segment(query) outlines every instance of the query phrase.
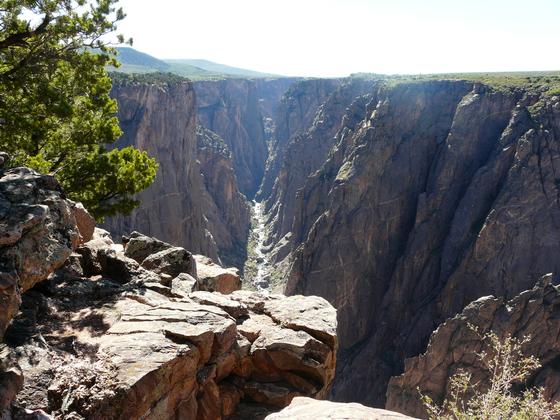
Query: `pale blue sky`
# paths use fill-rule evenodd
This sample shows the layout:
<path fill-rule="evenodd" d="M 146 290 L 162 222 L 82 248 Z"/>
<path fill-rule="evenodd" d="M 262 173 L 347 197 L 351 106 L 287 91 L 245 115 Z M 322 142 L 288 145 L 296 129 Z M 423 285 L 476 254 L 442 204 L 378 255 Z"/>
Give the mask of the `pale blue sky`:
<path fill-rule="evenodd" d="M 320 76 L 342 76 L 357 72 L 398 73 L 427 73 L 493 71 L 560 70 L 560 0 L 268 0 L 120 0 L 128 16 L 120 26 L 121 31 L 134 38 L 134 47 L 159 58 L 202 58 L 226 64 L 285 75 Z"/>

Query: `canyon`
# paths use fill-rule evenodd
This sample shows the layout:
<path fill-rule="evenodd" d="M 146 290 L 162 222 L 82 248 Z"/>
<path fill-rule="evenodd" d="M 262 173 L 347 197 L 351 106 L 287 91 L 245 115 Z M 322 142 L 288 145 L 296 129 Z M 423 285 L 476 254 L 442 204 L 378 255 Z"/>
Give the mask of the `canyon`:
<path fill-rule="evenodd" d="M 560 244 L 560 169 L 559 164 L 560 98 L 541 88 L 496 85 L 470 80 L 387 80 L 373 75 L 340 79 L 240 79 L 150 84 L 135 82 L 113 87 L 124 134 L 120 144 L 133 144 L 157 157 L 161 167 L 155 184 L 139 196 L 143 204 L 129 216 L 107 220 L 105 226 L 118 236 L 136 229 L 241 269 L 249 254 L 256 252 L 258 287 L 271 285 L 289 295 L 318 295 L 330 302 L 338 311 L 339 360 L 330 398 L 340 401 L 355 401 L 383 408 L 390 379 L 405 372 L 405 360 L 425 352 L 433 330 L 483 295 L 509 300 L 534 287 L 543 275 L 558 272 Z M 420 416 L 421 409 L 395 401 L 394 385 L 389 404 L 402 412 Z M 260 226 L 251 234 L 251 200 L 258 204 Z M 245 287 L 252 287 L 253 274 L 246 269 Z M 252 250 L 252 235 L 259 237 L 257 251 Z"/>
<path fill-rule="evenodd" d="M 554 12 L 560 13 L 560 3 L 542 0 L 542 7 L 464 2 L 293 2 L 148 2 L 109 0 L 4 1 L 0 13 L 0 420 L 505 420 L 560 420 L 560 72 L 554 42 L 560 35 Z"/>
<path fill-rule="evenodd" d="M 418 390 L 440 404 L 449 394 L 449 377 L 465 368 L 482 385 L 490 380 L 476 355 L 484 352 L 483 334 L 493 331 L 500 337 L 528 337 L 523 350 L 539 358 L 540 366 L 522 385 L 544 388 L 547 399 L 560 399 L 560 295 L 559 282 L 560 222 L 560 95 L 547 91 L 546 85 L 508 85 L 467 80 L 401 80 L 363 75 L 338 79 L 235 79 L 196 81 L 158 76 L 151 78 L 120 77 L 113 85 L 123 135 L 115 146 L 133 145 L 154 155 L 160 164 L 155 183 L 137 196 L 141 203 L 131 214 L 105 218 L 101 230 L 81 204 L 68 201 L 54 177 L 23 168 L 3 168 L 10 156 L 0 154 L 0 205 L 2 232 L 0 239 L 0 418 L 48 418 L 44 411 L 63 418 L 279 418 L 323 412 L 370 417 L 427 418 Z M 318 403 L 303 397 L 334 400 Z"/>

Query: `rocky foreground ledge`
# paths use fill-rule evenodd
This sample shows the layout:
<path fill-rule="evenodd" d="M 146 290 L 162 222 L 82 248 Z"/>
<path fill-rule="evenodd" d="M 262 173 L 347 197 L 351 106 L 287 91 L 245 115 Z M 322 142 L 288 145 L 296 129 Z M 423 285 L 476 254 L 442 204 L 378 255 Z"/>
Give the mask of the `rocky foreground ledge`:
<path fill-rule="evenodd" d="M 80 206 L 67 200 L 54 179 L 23 168 L 0 171 L 0 337 L 0 418 L 47 418 L 51 415 L 61 419 L 194 419 L 257 418 L 287 406 L 295 396 L 325 397 L 334 377 L 337 350 L 336 311 L 326 300 L 316 297 L 264 295 L 239 290 L 239 277 L 235 271 L 222 269 L 207 258 L 192 256 L 188 251 L 136 233 L 126 239 L 126 248 L 114 244 L 107 232 L 94 228 L 94 222 Z"/>

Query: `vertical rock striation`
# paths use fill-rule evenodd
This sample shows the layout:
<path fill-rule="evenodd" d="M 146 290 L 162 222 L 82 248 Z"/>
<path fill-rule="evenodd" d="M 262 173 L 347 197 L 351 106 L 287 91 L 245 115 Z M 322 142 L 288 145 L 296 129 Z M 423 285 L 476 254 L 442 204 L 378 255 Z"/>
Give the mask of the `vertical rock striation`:
<path fill-rule="evenodd" d="M 233 167 L 233 154 L 220 136 L 205 128 L 197 125 L 198 109 L 195 91 L 191 82 L 128 82 L 115 83 L 113 94 L 119 104 L 119 119 L 124 134 L 115 147 L 132 145 L 146 151 L 159 162 L 160 166 L 155 183 L 137 196 L 142 204 L 128 216 L 109 217 L 105 225 L 114 235 L 127 234 L 135 229 L 160 237 L 171 243 L 187 247 L 197 253 L 207 255 L 216 260 L 241 267 L 244 260 L 250 220 L 250 212 L 245 198 L 239 191 L 237 177 Z"/>
<path fill-rule="evenodd" d="M 245 196 L 239 191 L 237 177 L 232 164 L 232 158 L 230 150 L 221 137 L 209 130 L 199 125 L 197 129 L 197 156 L 203 180 L 204 193 L 201 197 L 200 204 L 204 209 L 208 225 L 218 249 L 220 257 L 224 264 L 242 267 L 247 256 L 246 250 L 251 218 L 250 209 Z"/>
<path fill-rule="evenodd" d="M 239 181 L 240 191 L 251 199 L 259 188 L 264 172 L 264 168 L 268 154 L 267 135 L 265 131 L 265 118 L 269 118 L 284 90 L 290 84 L 292 79 L 262 80 L 229 79 L 217 81 L 201 81 L 193 82 L 197 97 L 198 111 L 198 118 L 201 125 L 219 135 L 225 142 L 231 151 L 233 160 L 233 165 Z"/>
<path fill-rule="evenodd" d="M 241 267 L 245 259 L 250 220 L 250 212 L 245 196 L 252 197 L 260 185 L 268 152 L 268 132 L 275 126 L 270 116 L 282 94 L 293 79 L 251 80 L 236 79 L 215 81 L 152 81 L 136 82 L 126 80 L 114 82 L 113 95 L 119 103 L 119 119 L 124 133 L 115 146 L 120 147 L 131 145 L 146 151 L 158 160 L 160 167 L 154 184 L 137 196 L 142 205 L 130 215 L 109 218 L 104 226 L 115 235 L 126 234 L 134 230 L 140 230 L 225 263 Z"/>
<path fill-rule="evenodd" d="M 509 299 L 532 286 L 542 274 L 559 271 L 560 231 L 559 178 L 560 98 L 518 88 L 500 89 L 469 81 L 427 81 L 394 84 L 361 78 L 323 80 L 228 80 L 164 85 L 117 86 L 114 93 L 121 105 L 120 117 L 125 134 L 119 145 L 132 144 L 151 152 L 162 163 L 156 184 L 141 195 L 144 205 L 129 217 L 109 221 L 109 227 L 120 233 L 138 229 L 189 249 L 240 266 L 245 256 L 249 217 L 245 196 L 258 199 L 267 201 L 269 262 L 289 262 L 286 294 L 321 295 L 339 309 L 340 361 L 332 395 L 339 400 L 354 400 L 382 406 L 389 378 L 403 371 L 405 358 L 422 353 L 434 328 L 481 296 L 492 295 Z"/>
<path fill-rule="evenodd" d="M 372 80 L 357 78 L 343 81 L 329 81 L 327 88 L 320 86 L 311 92 L 319 95 L 306 100 L 311 103 L 323 101 L 319 107 L 310 106 L 306 116 L 302 116 L 297 112 L 296 123 L 288 122 L 293 118 L 287 115 L 278 119 L 288 121 L 283 127 L 279 126 L 277 136 L 285 144 L 279 147 L 278 170 L 271 193 L 267 201 L 268 215 L 272 229 L 268 239 L 271 244 L 278 244 L 273 260 L 280 261 L 287 256 L 291 245 L 292 226 L 295 216 L 299 191 L 304 185 L 307 178 L 321 168 L 335 143 L 335 135 L 346 122 L 344 116 L 351 104 L 360 96 L 371 91 L 376 83 Z M 291 95 L 284 99 L 284 104 L 291 99 L 310 94 L 307 84 L 316 85 L 317 81 L 301 82 L 291 90 Z M 294 112 L 293 107 L 285 107 L 284 111 Z M 303 89 L 303 93 L 298 92 L 297 87 Z M 299 127 L 293 132 L 291 126 Z M 311 119 L 313 108 L 316 112 Z M 334 86 L 334 90 L 329 90 Z"/>
<path fill-rule="evenodd" d="M 176 245 L 185 246 L 197 253 L 202 253 L 218 260 L 218 247 L 209 229 L 203 206 L 200 205 L 203 192 L 203 184 L 197 160 L 196 115 L 196 100 L 194 90 L 190 82 L 178 82 L 166 84 L 132 83 L 115 84 L 112 93 L 119 103 L 119 120 L 124 135 L 116 143 L 115 147 L 123 147 L 131 145 L 146 151 L 158 160 L 159 168 L 154 184 L 139 194 L 138 199 L 143 203 L 128 216 L 118 216 L 107 219 L 105 226 L 113 235 L 127 234 L 135 230 L 142 231 Z"/>
<path fill-rule="evenodd" d="M 271 154 L 269 158 L 259 194 L 259 198 L 267 200 L 270 196 L 282 165 L 285 149 L 291 138 L 303 132 L 312 124 L 318 109 L 342 81 L 337 79 L 311 79 L 294 82 L 281 98 L 274 112 L 274 119 L 275 125 L 271 141 Z"/>
<path fill-rule="evenodd" d="M 446 318 L 455 314 L 478 297 L 491 294 L 508 298 L 532 286 L 540 275 L 559 270 L 560 233 L 559 174 L 560 102 L 558 97 L 542 97 L 519 90 L 495 90 L 480 84 L 458 81 L 434 81 L 383 87 L 372 93 L 367 103 L 359 100 L 348 110 L 345 122 L 337 135 L 337 144 L 321 169 L 309 178 L 301 192 L 300 208 L 296 210 L 293 231 L 303 242 L 296 251 L 286 290 L 288 294 L 317 294 L 326 298 L 338 308 L 341 358 L 333 393 L 337 399 L 362 401 L 382 405 L 389 376 L 402 372 L 404 358 L 418 354 L 425 348 L 430 333 Z"/>

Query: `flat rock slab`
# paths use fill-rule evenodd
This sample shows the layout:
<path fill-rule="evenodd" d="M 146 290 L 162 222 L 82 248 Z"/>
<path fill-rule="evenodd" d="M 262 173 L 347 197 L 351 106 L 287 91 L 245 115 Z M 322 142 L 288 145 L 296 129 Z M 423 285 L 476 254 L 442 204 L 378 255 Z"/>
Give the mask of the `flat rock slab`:
<path fill-rule="evenodd" d="M 337 420 L 345 419 L 358 420 L 414 420 L 415 418 L 394 412 L 382 409 L 371 408 L 357 403 L 338 403 L 327 401 L 321 401 L 305 397 L 297 397 L 292 400 L 290 405 L 279 412 L 267 416 L 265 420 L 330 420 L 328 419 Z"/>

